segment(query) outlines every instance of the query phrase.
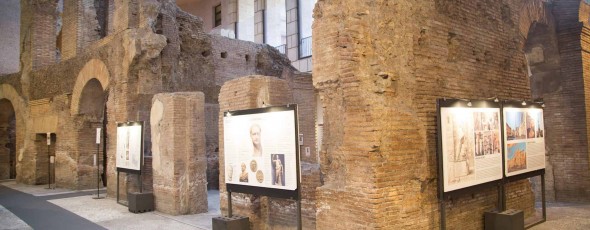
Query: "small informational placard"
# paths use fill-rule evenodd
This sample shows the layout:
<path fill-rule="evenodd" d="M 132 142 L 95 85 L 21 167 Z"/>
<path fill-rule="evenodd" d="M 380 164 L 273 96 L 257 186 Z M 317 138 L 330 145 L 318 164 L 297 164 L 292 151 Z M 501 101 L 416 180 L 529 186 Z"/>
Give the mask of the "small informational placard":
<path fill-rule="evenodd" d="M 101 128 L 97 128 L 96 133 L 96 144 L 100 144 L 101 134 Z"/>
<path fill-rule="evenodd" d="M 95 166 L 96 168 L 97 164 L 97 155 L 95 154 L 93 154 L 93 166 Z"/>
<path fill-rule="evenodd" d="M 131 170 L 140 172 L 141 168 L 142 158 L 143 126 L 143 122 L 129 122 L 125 123 L 119 123 L 117 129 L 116 159 L 116 166 L 118 170 Z"/>
<path fill-rule="evenodd" d="M 51 145 L 51 133 L 47 133 L 46 138 L 47 144 L 48 146 Z"/>
<path fill-rule="evenodd" d="M 525 106 L 520 102 L 516 103 L 506 104 L 503 110 L 504 114 L 505 162 L 505 175 L 508 177 L 528 172 L 545 169 L 545 143 L 544 139 L 545 133 L 543 119 L 543 111 L 541 107 L 531 102 L 525 102 Z"/>
<path fill-rule="evenodd" d="M 269 107 L 258 109 L 226 112 L 223 119 L 224 135 L 225 182 L 230 190 L 242 192 L 273 196 L 273 191 L 280 197 L 283 190 L 294 191 L 298 189 L 298 166 L 299 156 L 297 143 L 298 139 L 296 116 L 296 105 L 279 107 Z M 250 188 L 258 188 L 269 189 L 266 194 L 259 189 L 248 190 Z M 288 193 L 287 197 L 295 197 L 296 194 Z"/>
<path fill-rule="evenodd" d="M 442 159 L 443 184 L 444 192 L 448 192 L 497 180 L 502 179 L 502 158 L 501 135 L 500 104 L 492 101 L 439 100 L 440 112 L 440 124 L 442 149 L 440 159 Z"/>
<path fill-rule="evenodd" d="M 54 156 L 50 156 L 50 162 L 51 164 L 55 163 L 55 159 Z"/>

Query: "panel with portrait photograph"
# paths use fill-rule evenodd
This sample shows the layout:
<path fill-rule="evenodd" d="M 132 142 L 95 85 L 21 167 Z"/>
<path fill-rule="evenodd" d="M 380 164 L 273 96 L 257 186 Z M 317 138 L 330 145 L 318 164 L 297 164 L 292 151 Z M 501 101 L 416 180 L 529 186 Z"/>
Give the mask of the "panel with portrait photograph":
<path fill-rule="evenodd" d="M 223 117 L 225 166 L 225 183 L 230 184 L 287 190 L 297 190 L 297 137 L 294 110 L 281 111 L 261 110 L 256 112 L 246 111 L 234 111 Z"/>

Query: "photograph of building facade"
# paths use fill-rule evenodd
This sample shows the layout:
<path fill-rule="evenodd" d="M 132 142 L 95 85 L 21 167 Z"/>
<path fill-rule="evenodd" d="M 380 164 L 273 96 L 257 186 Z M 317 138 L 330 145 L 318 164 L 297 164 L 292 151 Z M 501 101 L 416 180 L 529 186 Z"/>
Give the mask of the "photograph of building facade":
<path fill-rule="evenodd" d="M 98 184 L 112 203 L 115 196 L 127 203 L 129 192 L 154 193 L 155 211 L 173 215 L 190 215 L 207 212 L 207 191 L 219 194 L 218 209 L 223 216 L 228 212 L 227 180 L 240 183 L 242 171 L 252 171 L 250 162 L 226 169 L 224 143 L 223 112 L 297 103 L 300 150 L 302 229 L 438 229 L 441 223 L 438 193 L 437 98 L 488 99 L 543 101 L 542 117 L 513 116 L 505 128 L 509 140 L 544 137 L 546 197 L 549 202 L 590 204 L 590 72 L 586 67 L 590 61 L 590 0 L 511 0 L 485 1 L 431 0 L 367 1 L 345 0 L 123 0 L 86 1 L 68 0 L 0 0 L 0 102 L 0 190 L 6 181 L 20 185 L 47 185 L 51 176 L 56 188 L 75 190 L 96 189 Z M 232 193 L 233 214 L 249 217 L 251 229 L 297 229 L 296 201 L 249 194 Z M 497 208 L 497 188 L 485 188 L 466 196 L 455 197 L 446 204 L 446 225 L 448 229 L 484 229 L 483 213 Z M 118 123 L 143 120 L 141 182 L 136 175 L 116 171 Z M 535 201 L 540 201 L 541 185 L 537 177 L 506 184 L 507 208 L 523 210 L 526 218 L 536 215 Z M 471 125 L 469 147 L 483 157 L 499 152 L 501 135 L 482 125 L 499 122 L 483 115 Z M 282 186 L 291 183 L 282 171 L 289 160 L 282 155 L 274 155 L 282 170 L 269 171 L 266 179 Z M 515 148 L 510 170 L 520 170 L 525 162 L 522 149 Z M 100 144 L 96 144 L 97 128 L 101 128 Z M 273 161 L 267 160 L 268 168 L 277 167 Z M 459 130 L 451 135 L 459 141 Z M 526 120 L 536 121 L 527 127 Z"/>

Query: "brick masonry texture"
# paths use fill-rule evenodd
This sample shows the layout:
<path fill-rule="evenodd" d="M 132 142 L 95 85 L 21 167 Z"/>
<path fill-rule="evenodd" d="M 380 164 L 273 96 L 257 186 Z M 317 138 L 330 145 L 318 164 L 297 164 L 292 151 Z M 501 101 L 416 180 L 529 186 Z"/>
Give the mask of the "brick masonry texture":
<path fill-rule="evenodd" d="M 296 103 L 303 111 L 298 111 L 300 131 L 304 136 L 315 140 L 314 119 L 315 100 L 301 101 L 301 97 L 313 98 L 314 94 L 309 76 L 284 75 L 282 79 L 265 76 L 254 75 L 229 81 L 222 86 L 219 99 L 220 105 L 219 121 L 220 153 L 219 157 L 220 167 L 220 192 L 222 213 L 227 213 L 227 194 L 225 188 L 224 158 L 223 139 L 223 111 L 239 110 L 263 107 L 265 105 L 282 105 Z M 296 229 L 296 207 L 295 202 L 289 200 L 234 193 L 232 197 L 232 209 L 235 214 L 249 217 L 252 229 Z M 316 161 L 302 158 L 302 220 L 304 229 L 315 229 L 315 188 L 320 185 L 319 167 Z"/>
<path fill-rule="evenodd" d="M 96 186 L 96 169 L 93 165 L 93 155 L 96 151 L 95 128 L 101 126 L 106 134 L 100 147 L 100 160 L 106 152 L 106 178 L 109 196 L 114 196 L 117 178 L 114 155 L 116 146 L 116 132 L 117 122 L 134 121 L 144 121 L 144 152 L 143 191 L 153 191 L 153 179 L 151 148 L 151 131 L 149 120 L 153 94 L 164 92 L 203 91 L 209 117 L 207 126 L 211 132 L 206 139 L 210 175 L 218 175 L 217 115 L 219 110 L 217 99 L 221 85 L 225 81 L 245 75 L 261 73 L 280 77 L 283 71 L 292 72 L 288 59 L 267 46 L 208 35 L 203 32 L 202 20 L 178 10 L 173 1 L 108 1 L 108 13 L 98 13 L 93 1 L 69 1 L 65 0 L 63 14 L 57 15 L 55 1 L 39 1 L 32 3 L 21 1 L 22 17 L 21 21 L 22 67 L 19 73 L 1 76 L 2 98 L 6 98 L 14 105 L 16 122 L 17 179 L 19 183 L 35 184 L 46 182 L 46 152 L 42 147 L 41 135 L 51 131 L 56 137 L 56 181 L 58 187 L 84 189 Z M 137 176 L 120 173 L 121 199 L 126 200 L 125 190 L 139 191 Z M 54 57 L 57 46 L 54 25 L 58 17 L 62 18 L 62 59 Z M 102 38 L 94 33 L 99 23 L 108 24 L 106 37 Z M 212 189 L 218 187 L 218 176 L 211 176 Z M 93 21 L 93 16 L 106 15 L 106 22 Z M 222 51 L 227 54 L 226 58 L 221 58 Z M 244 67 L 239 71 L 235 71 L 235 67 Z M 101 163 L 101 172 L 105 171 Z"/>
<path fill-rule="evenodd" d="M 20 0 L 20 72 L 0 76 L 0 99 L 9 101 L 14 110 L 14 121 L 0 125 L 14 130 L 15 142 L 17 182 L 29 184 L 47 183 L 47 150 L 43 140 L 48 131 L 56 140 L 48 151 L 56 156 L 56 182 L 58 187 L 77 189 L 93 188 L 97 179 L 92 159 L 97 147 L 94 143 L 95 128 L 101 126 L 106 134 L 99 148 L 99 159 L 106 157 L 105 177 L 109 196 L 115 196 L 116 180 L 115 156 L 117 122 L 145 121 L 143 191 L 154 191 L 159 174 L 153 170 L 152 132 L 149 120 L 154 94 L 202 91 L 204 101 L 201 105 L 204 119 L 207 187 L 220 189 L 222 212 L 227 212 L 223 170 L 222 127 L 220 111 L 261 107 L 260 100 L 270 104 L 298 103 L 301 129 L 303 135 L 302 160 L 303 229 L 437 229 L 440 221 L 437 196 L 436 121 L 436 99 L 441 97 L 484 99 L 494 97 L 505 99 L 544 99 L 545 105 L 548 199 L 558 201 L 590 202 L 589 135 L 590 103 L 588 73 L 590 34 L 588 21 L 589 5 L 579 0 L 542 0 L 466 1 L 462 0 L 388 1 L 319 0 L 314 10 L 312 66 L 313 77 L 295 71 L 288 58 L 267 46 L 211 35 L 204 32 L 202 20 L 179 10 L 173 0 L 109 0 L 106 5 L 95 5 L 95 1 L 64 1 L 63 13 L 58 13 L 56 0 Z M 236 214 L 250 216 L 253 229 L 293 229 L 295 204 L 291 201 L 236 193 L 232 198 Z M 448 229 L 483 229 L 483 212 L 495 208 L 498 193 L 492 188 L 457 198 L 446 203 Z M 525 180 L 507 184 L 507 206 L 533 214 L 535 197 L 539 195 L 539 182 Z M 125 190 L 138 191 L 137 176 L 121 173 L 121 199 L 126 200 Z M 323 120 L 322 145 L 317 150 L 315 121 Z M 237 12 L 224 10 L 225 19 L 235 23 Z M 106 33 L 97 33 L 103 25 L 107 25 Z M 13 134 L 0 133 L 5 139 Z M 323 113 L 316 117 L 318 106 Z"/>
<path fill-rule="evenodd" d="M 319 1 L 314 11 L 313 78 L 324 108 L 324 130 L 321 165 L 324 185 L 318 189 L 317 229 L 336 228 L 343 229 L 375 228 L 424 229 L 438 227 L 436 156 L 436 98 L 472 98 L 483 99 L 493 97 L 509 99 L 531 99 L 531 93 L 523 49 L 532 23 L 557 23 L 557 41 L 567 26 L 558 19 L 548 18 L 557 10 L 573 13 L 571 6 L 580 2 L 556 1 L 552 7 L 540 1 L 507 1 L 501 2 L 479 1 L 370 1 L 363 4 L 327 0 Z M 483 227 L 482 211 L 494 209 L 497 196 L 492 190 L 479 192 L 473 197 L 458 198 L 449 203 L 448 224 L 451 228 L 478 229 Z M 587 174 L 587 142 L 584 111 L 574 112 L 577 106 L 563 105 L 580 117 L 576 127 L 568 126 L 568 131 L 579 130 L 567 140 L 584 140 L 573 144 L 569 148 L 582 148 L 576 153 L 563 154 L 570 160 L 579 154 L 586 157 L 579 160 L 578 172 L 567 175 Z M 525 210 L 527 217 L 533 210 L 533 196 L 530 182 L 522 181 L 508 185 L 508 207 Z M 579 72 L 563 88 L 577 93 L 571 97 L 560 95 L 560 100 L 572 101 L 580 100 L 580 108 L 584 108 L 581 69 L 561 66 L 561 77 L 573 69 Z M 560 196 L 558 187 L 568 184 L 557 180 L 558 170 L 554 167 L 556 196 Z M 587 196 L 582 191 L 564 196 L 580 199 Z M 579 179 L 566 178 L 572 183 L 584 182 L 588 176 L 580 175 Z M 551 133 L 549 126 L 561 126 L 546 119 L 547 132 Z M 554 106 L 547 95 L 547 112 L 553 113 L 549 107 Z M 565 48 L 560 47 L 561 62 L 564 63 Z M 579 50 L 570 54 L 574 58 L 580 58 Z M 548 150 L 566 152 L 561 149 L 554 149 L 548 142 Z M 581 38 L 574 33 L 573 40 Z"/>
<path fill-rule="evenodd" d="M 152 137 L 152 150 L 153 187 L 156 210 L 173 215 L 181 215 L 207 212 L 207 179 L 206 175 L 207 163 L 205 151 L 205 138 L 204 93 L 176 93 L 156 94 L 153 99 L 150 118 Z"/>

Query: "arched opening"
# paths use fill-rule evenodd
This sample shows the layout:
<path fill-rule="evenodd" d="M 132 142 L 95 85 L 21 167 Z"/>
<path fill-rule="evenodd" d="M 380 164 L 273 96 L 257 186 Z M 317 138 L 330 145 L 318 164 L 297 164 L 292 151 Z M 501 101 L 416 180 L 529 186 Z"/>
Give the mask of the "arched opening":
<path fill-rule="evenodd" d="M 525 44 L 525 54 L 528 66 L 528 74 L 530 78 L 530 83 L 532 98 L 538 100 L 542 100 L 546 94 L 550 94 L 559 90 L 560 82 L 559 76 L 560 72 L 560 58 L 557 43 L 557 39 L 554 32 L 545 24 L 534 22 L 531 26 L 527 40 Z"/>
<path fill-rule="evenodd" d="M 14 108 L 12 104 L 9 100 L 5 99 L 0 99 L 0 180 L 11 179 L 16 179 L 16 125 L 15 112 Z"/>
<path fill-rule="evenodd" d="M 558 47 L 558 41 L 555 29 L 543 23 L 533 22 L 529 28 L 527 38 L 524 49 L 530 85 L 532 99 L 538 101 L 544 101 L 546 106 L 544 112 L 544 120 L 545 130 L 549 133 L 556 133 L 563 129 L 559 120 L 559 111 L 563 105 L 564 100 L 566 100 L 560 92 L 563 88 L 564 83 L 564 79 L 560 77 L 561 73 L 560 55 Z M 556 154 L 551 151 L 552 147 L 556 144 L 552 142 L 551 136 L 558 136 L 549 134 L 545 137 L 546 153 L 546 198 L 551 201 L 555 199 L 554 180 L 552 162 L 551 158 Z M 541 183 L 540 178 L 531 178 L 533 188 L 537 201 L 541 201 Z"/>
<path fill-rule="evenodd" d="M 102 117 L 103 107 L 105 103 L 104 91 L 102 85 L 97 79 L 93 78 L 87 82 L 82 91 L 80 99 L 79 113 L 94 118 L 98 119 Z"/>
<path fill-rule="evenodd" d="M 106 186 L 106 176 L 105 169 L 107 165 L 106 157 L 105 144 L 106 114 L 106 105 L 107 95 L 100 81 L 93 77 L 85 84 L 80 93 L 79 107 L 79 112 L 75 118 L 79 120 L 78 133 L 78 177 L 79 179 L 78 188 L 91 188 L 97 186 L 97 174 L 96 167 L 100 167 L 100 181 L 102 181 L 102 186 Z M 101 139 L 100 144 L 96 143 L 97 128 L 100 128 L 100 135 Z"/>

